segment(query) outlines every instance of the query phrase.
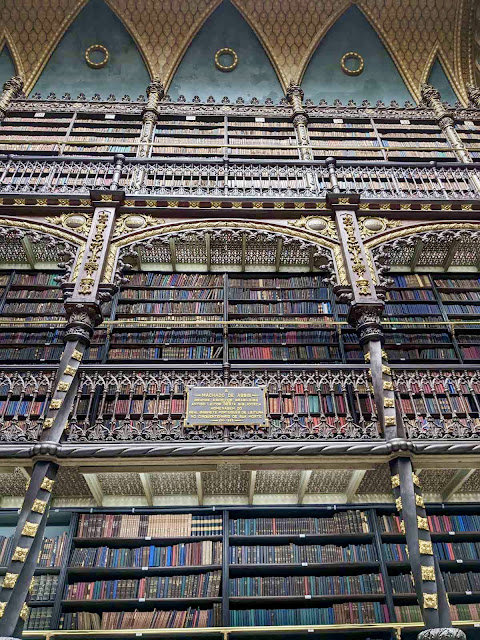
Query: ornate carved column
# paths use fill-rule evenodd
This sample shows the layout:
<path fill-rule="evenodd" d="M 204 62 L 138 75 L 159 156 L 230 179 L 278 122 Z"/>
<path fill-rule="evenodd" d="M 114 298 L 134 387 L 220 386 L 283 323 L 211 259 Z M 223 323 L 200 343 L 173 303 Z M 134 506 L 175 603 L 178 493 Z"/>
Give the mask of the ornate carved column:
<path fill-rule="evenodd" d="M 10 102 L 18 96 L 22 92 L 24 84 L 22 78 L 19 76 L 14 76 L 4 83 L 3 87 L 3 91 L 0 95 L 0 122 L 4 119 L 10 106 Z"/>
<path fill-rule="evenodd" d="M 95 328 L 102 322 L 101 305 L 112 297 L 113 286 L 101 284 L 107 252 L 115 221 L 115 211 L 123 199 L 123 192 L 92 192 L 91 196 L 95 210 L 85 249 L 75 281 L 63 285 L 67 320 L 64 351 L 59 364 L 52 397 L 43 425 L 43 432 L 39 444 L 35 446 L 36 461 L 15 530 L 13 546 L 14 551 L 7 567 L 7 571 L 0 595 L 0 637 L 20 636 L 24 621 L 28 615 L 27 598 L 42 542 L 51 495 L 58 469 L 55 457 L 59 443 L 66 428 L 78 385 L 78 370 L 84 353 L 89 344 Z"/>
<path fill-rule="evenodd" d="M 470 106 L 476 108 L 480 108 L 480 88 L 470 83 L 467 87 L 467 93 L 469 100 Z"/>
<path fill-rule="evenodd" d="M 464 631 L 452 627 L 448 599 L 438 562 L 434 558 L 432 541 L 419 480 L 414 472 L 411 457 L 400 452 L 398 456 L 390 462 L 392 488 L 394 493 L 396 508 L 402 520 L 401 526 L 406 538 L 408 554 L 417 597 L 426 629 L 418 634 L 418 640 L 466 640 Z"/>
<path fill-rule="evenodd" d="M 464 146 L 462 141 L 454 127 L 454 119 L 450 110 L 443 105 L 439 91 L 432 86 L 424 83 L 421 88 L 421 94 L 423 102 L 434 111 L 435 116 L 439 125 L 451 146 L 458 160 L 463 163 L 468 163 L 472 162 L 472 158 Z M 476 185 L 478 190 L 479 185 Z"/>
<path fill-rule="evenodd" d="M 148 86 L 146 90 L 148 99 L 147 104 L 142 114 L 142 128 L 137 153 L 137 157 L 142 158 L 149 156 L 149 146 L 153 139 L 155 130 L 155 126 L 158 119 L 158 104 L 164 95 L 164 88 L 162 83 L 159 78 L 155 78 Z"/>
<path fill-rule="evenodd" d="M 336 292 L 339 297 L 350 304 L 349 321 L 356 329 L 360 343 L 364 351 L 366 361 L 370 363 L 370 370 L 378 420 L 385 437 L 389 439 L 397 436 L 393 387 L 390 368 L 388 366 L 387 355 L 383 349 L 384 337 L 380 322 L 384 307 L 383 290 L 377 289 L 374 267 L 369 265 L 359 227 L 356 213 L 359 203 L 358 195 L 340 195 L 336 194 L 328 194 L 328 201 L 335 214 L 338 235 L 341 241 L 344 264 L 350 286 L 346 288 L 337 288 Z"/>
<path fill-rule="evenodd" d="M 302 104 L 304 93 L 300 86 L 291 81 L 287 89 L 286 95 L 287 99 L 291 105 L 293 110 L 292 121 L 295 131 L 300 153 L 300 159 L 310 161 L 314 160 L 313 151 L 311 148 L 307 125 L 308 125 L 308 116 Z M 309 188 L 313 194 L 317 193 L 317 182 L 314 174 L 312 170 L 307 168 L 306 175 L 306 180 Z"/>

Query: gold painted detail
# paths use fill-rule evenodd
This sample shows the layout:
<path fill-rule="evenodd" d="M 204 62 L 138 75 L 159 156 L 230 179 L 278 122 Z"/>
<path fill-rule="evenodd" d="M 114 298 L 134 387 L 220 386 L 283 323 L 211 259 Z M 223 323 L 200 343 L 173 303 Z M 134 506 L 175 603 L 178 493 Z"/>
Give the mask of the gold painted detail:
<path fill-rule="evenodd" d="M 70 387 L 70 383 L 60 381 L 62 382 L 59 382 L 57 387 L 57 391 L 65 392 L 68 391 L 69 387 Z"/>
<path fill-rule="evenodd" d="M 50 403 L 50 409 L 58 410 L 61 407 L 62 403 L 62 399 L 52 399 Z"/>
<path fill-rule="evenodd" d="M 46 418 L 43 423 L 43 429 L 48 429 L 52 427 L 53 426 L 54 418 L 50 417 L 51 418 Z"/>
<path fill-rule="evenodd" d="M 356 279 L 356 285 L 359 291 L 360 295 L 364 296 L 368 296 L 370 293 L 369 282 L 366 278 Z"/>
<path fill-rule="evenodd" d="M 364 60 L 362 56 L 357 52 L 351 51 L 344 54 L 341 59 L 340 63 L 342 71 L 347 75 L 352 76 L 358 76 L 363 72 L 364 68 Z M 348 60 L 356 60 L 358 66 L 354 69 L 350 69 L 346 64 Z"/>
<path fill-rule="evenodd" d="M 368 283 L 365 285 L 363 276 L 367 270 L 366 266 L 363 261 L 359 242 L 357 240 L 355 235 L 354 218 L 350 215 L 346 215 L 343 219 L 343 221 L 347 237 L 347 249 L 352 265 L 352 269 L 359 277 L 356 284 L 360 281 L 361 285 L 361 289 L 359 289 L 361 295 L 370 295 L 370 290 Z"/>
<path fill-rule="evenodd" d="M 214 60 L 216 68 L 222 71 L 226 72 L 230 72 L 234 70 L 238 64 L 238 55 L 233 49 L 226 47 L 220 49 L 215 53 Z M 223 55 L 228 55 L 232 58 L 232 62 L 228 65 L 222 64 L 221 60 L 220 60 Z"/>
<path fill-rule="evenodd" d="M 55 483 L 55 480 L 51 479 L 45 477 L 42 481 L 40 488 L 49 492 L 51 492 Z"/>
<path fill-rule="evenodd" d="M 79 350 L 74 350 L 71 356 L 71 358 L 80 362 L 81 361 L 83 356 L 82 352 L 78 351 Z"/>
<path fill-rule="evenodd" d="M 4 577 L 3 582 L 3 587 L 9 589 L 13 589 L 15 586 L 19 574 L 15 574 L 13 573 L 7 572 Z"/>
<path fill-rule="evenodd" d="M 400 486 L 400 478 L 399 474 L 398 474 L 391 476 L 391 482 L 392 488 L 396 488 Z"/>
<path fill-rule="evenodd" d="M 51 217 L 46 217 L 46 221 L 54 225 L 69 229 L 81 234 L 87 234 L 91 223 L 91 217 L 84 213 L 67 213 L 59 216 Z"/>
<path fill-rule="evenodd" d="M 371 356 L 370 352 L 366 352 L 368 353 L 364 353 L 364 356 L 365 362 L 369 363 L 371 358 Z"/>
<path fill-rule="evenodd" d="M 384 407 L 387 408 L 394 408 L 394 399 L 392 398 L 384 398 Z"/>
<path fill-rule="evenodd" d="M 396 425 L 396 420 L 394 416 L 387 416 L 384 418 L 385 424 L 385 426 L 392 427 Z"/>
<path fill-rule="evenodd" d="M 433 555 L 432 541 L 419 540 L 419 550 L 420 554 L 427 555 Z"/>
<path fill-rule="evenodd" d="M 402 502 L 402 498 L 400 497 L 398 497 L 395 501 L 397 511 L 401 511 L 403 507 Z"/>
<path fill-rule="evenodd" d="M 403 535 L 405 535 L 406 534 L 405 525 L 404 521 L 402 519 L 400 522 L 400 530 Z"/>
<path fill-rule="evenodd" d="M 385 350 L 382 349 L 381 352 L 382 359 L 388 361 L 388 356 Z"/>
<path fill-rule="evenodd" d="M 87 48 L 85 52 L 85 58 L 86 64 L 90 67 L 94 69 L 99 69 L 105 67 L 109 59 L 109 53 L 106 47 L 100 44 L 94 44 Z M 99 52 L 103 54 L 103 59 L 99 62 L 94 62 L 91 58 L 91 54 L 94 52 Z"/>
<path fill-rule="evenodd" d="M 420 488 L 421 486 L 420 480 L 416 473 L 412 472 L 412 478 L 413 484 Z"/>
<path fill-rule="evenodd" d="M 393 383 L 390 381 L 385 381 L 387 380 L 383 381 L 383 388 L 386 390 L 393 391 Z"/>
<path fill-rule="evenodd" d="M 30 610 L 26 603 L 24 603 L 20 611 L 19 616 L 22 620 L 26 621 L 29 615 L 29 612 Z"/>
<path fill-rule="evenodd" d="M 32 577 L 29 587 L 29 593 L 32 594 L 35 586 L 35 579 L 36 578 Z"/>
<path fill-rule="evenodd" d="M 435 571 L 433 565 L 432 567 L 426 566 L 421 566 L 421 570 L 422 578 L 423 581 L 435 581 Z"/>
<path fill-rule="evenodd" d="M 76 372 L 76 369 L 73 367 L 69 365 L 67 365 L 64 371 L 65 375 L 74 376 Z"/>
<path fill-rule="evenodd" d="M 13 555 L 12 556 L 12 561 L 25 562 L 27 556 L 29 551 L 29 549 L 20 547 L 17 546 L 14 551 Z"/>
<path fill-rule="evenodd" d="M 84 266 L 84 271 L 88 275 L 80 280 L 80 285 L 79 292 L 83 295 L 88 295 L 92 293 L 93 287 L 95 281 L 94 274 L 98 273 L 99 265 L 99 261 L 104 242 L 104 236 L 109 217 L 108 213 L 104 212 L 100 212 L 96 226 L 95 234 L 90 244 L 88 256 Z"/>
<path fill-rule="evenodd" d="M 422 496 L 418 494 L 415 494 L 415 500 L 416 506 L 423 508 L 425 507 L 424 500 Z"/>
<path fill-rule="evenodd" d="M 438 598 L 437 594 L 423 594 L 423 600 L 424 608 L 437 609 L 438 609 Z"/>
<path fill-rule="evenodd" d="M 0 602 L 0 618 L 3 617 L 7 604 L 6 602 Z"/>
<path fill-rule="evenodd" d="M 360 217 L 358 221 L 361 238 L 367 237 L 381 233 L 388 229 L 398 227 L 402 222 L 382 217 L 372 217 Z"/>
<path fill-rule="evenodd" d="M 43 514 L 45 511 L 47 504 L 47 502 L 43 500 L 37 499 L 35 499 L 32 506 L 32 511 Z"/>
<path fill-rule="evenodd" d="M 386 365 L 382 365 L 382 373 L 386 375 L 391 375 L 391 369 L 390 367 Z"/>
<path fill-rule="evenodd" d="M 293 226 L 302 228 L 306 228 L 310 230 L 333 239 L 337 239 L 336 227 L 334 222 L 329 216 L 303 216 L 293 222 Z"/>
<path fill-rule="evenodd" d="M 428 519 L 417 515 L 417 523 L 418 529 L 429 531 Z"/>
<path fill-rule="evenodd" d="M 27 521 L 25 523 L 21 533 L 25 536 L 30 537 L 34 537 L 38 528 L 39 524 L 32 523 Z"/>

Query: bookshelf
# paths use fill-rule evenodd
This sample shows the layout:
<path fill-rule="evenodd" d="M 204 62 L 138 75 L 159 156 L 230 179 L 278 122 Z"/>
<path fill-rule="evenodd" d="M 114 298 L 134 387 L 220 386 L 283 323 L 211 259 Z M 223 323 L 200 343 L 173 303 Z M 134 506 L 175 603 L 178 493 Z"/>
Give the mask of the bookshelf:
<path fill-rule="evenodd" d="M 455 156 L 449 144 L 437 123 L 432 120 L 420 120 L 416 119 L 413 121 L 405 119 L 380 119 L 376 118 L 375 125 L 381 144 L 387 155 L 387 160 L 394 161 L 407 161 L 432 160 L 445 161 L 450 160 L 455 161 Z"/>
<path fill-rule="evenodd" d="M 464 145 L 469 151 L 473 159 L 476 159 L 480 157 L 480 136 L 478 132 L 479 120 L 465 120 L 467 121 L 456 122 L 455 127 Z"/>
<path fill-rule="evenodd" d="M 329 157 L 349 158 L 359 160 L 386 160 L 386 155 L 383 149 L 373 121 L 369 118 L 350 119 L 346 118 L 312 118 L 308 125 L 310 140 L 315 160 L 322 160 Z"/>
<path fill-rule="evenodd" d="M 137 116 L 124 114 L 77 113 L 74 119 L 66 141 L 61 151 L 66 155 L 97 155 L 117 153 L 121 153 L 127 156 L 136 156 L 142 126 Z"/>
<path fill-rule="evenodd" d="M 53 510 L 46 534 L 66 535 L 62 566 L 37 570 L 38 590 L 30 603 L 32 610 L 30 629 L 87 630 L 141 629 L 245 627 L 260 626 L 274 627 L 300 625 L 358 625 L 358 637 L 368 639 L 372 623 L 381 624 L 420 621 L 408 560 L 392 560 L 389 548 L 405 543 L 393 505 L 371 505 L 252 507 L 173 509 L 91 509 Z M 455 559 L 442 559 L 441 545 L 480 544 L 480 510 L 477 504 L 427 505 L 434 546 L 447 586 L 455 621 L 480 620 L 480 559 L 471 560 L 463 547 L 455 547 Z M 0 521 L 13 524 L 16 512 L 0 513 Z M 41 585 L 49 599 L 39 599 Z"/>
<path fill-rule="evenodd" d="M 156 126 L 151 151 L 151 157 L 198 157 L 223 158 L 227 134 L 226 118 L 222 116 L 186 116 L 161 114 Z"/>
<path fill-rule="evenodd" d="M 267 159 L 285 159 L 294 160 L 300 158 L 296 134 L 292 122 L 287 118 L 246 117 L 242 118 L 228 117 L 228 156 L 232 159 L 250 158 Z"/>
<path fill-rule="evenodd" d="M 60 155 L 74 119 L 74 113 L 56 112 L 20 112 L 10 111 L 0 125 L 0 151 L 24 155 L 34 154 L 43 155 Z"/>

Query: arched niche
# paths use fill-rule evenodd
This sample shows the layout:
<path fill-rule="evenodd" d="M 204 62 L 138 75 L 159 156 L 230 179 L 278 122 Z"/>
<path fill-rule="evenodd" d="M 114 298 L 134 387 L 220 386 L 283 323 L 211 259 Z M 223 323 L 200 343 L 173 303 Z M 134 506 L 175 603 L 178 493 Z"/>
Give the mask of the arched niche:
<path fill-rule="evenodd" d="M 111 245 L 105 277 L 105 281 L 113 281 L 122 271 L 131 267 L 141 270 L 153 270 L 211 272 L 310 272 L 315 273 L 326 272 L 333 283 L 345 283 L 345 274 L 339 243 L 319 234 L 266 222 L 205 220 L 200 221 L 164 225 L 137 233 L 132 233 L 118 239 Z"/>

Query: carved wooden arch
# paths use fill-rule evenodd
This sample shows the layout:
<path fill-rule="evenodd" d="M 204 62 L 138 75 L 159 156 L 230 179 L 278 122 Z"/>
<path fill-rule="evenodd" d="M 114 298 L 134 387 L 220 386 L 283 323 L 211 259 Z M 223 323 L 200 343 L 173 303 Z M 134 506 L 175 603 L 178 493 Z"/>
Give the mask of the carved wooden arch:
<path fill-rule="evenodd" d="M 121 252 L 127 248 L 140 243 L 145 243 L 160 237 L 185 232 L 210 232 L 218 230 L 255 231 L 272 234 L 312 245 L 329 261 L 329 269 L 332 282 L 346 284 L 346 274 L 340 245 L 338 241 L 307 230 L 292 228 L 273 223 L 247 220 L 219 220 L 205 220 L 185 221 L 160 225 L 151 228 L 129 233 L 116 239 L 110 246 L 104 276 L 104 283 L 113 282 L 120 268 Z"/>
<path fill-rule="evenodd" d="M 397 230 L 387 231 L 365 241 L 365 245 L 371 265 L 375 265 L 381 284 L 385 283 L 385 277 L 390 267 L 389 259 L 393 250 L 402 246 L 412 246 L 419 242 L 427 243 L 432 241 L 450 243 L 450 248 L 456 243 L 472 239 L 480 242 L 480 222 L 458 222 L 444 221 L 409 225 Z M 479 270 L 480 264 L 476 264 Z"/>
<path fill-rule="evenodd" d="M 66 232 L 44 221 L 37 223 L 30 220 L 0 216 L 0 229 L 5 226 L 9 229 L 16 230 L 21 234 L 28 234 L 30 231 L 33 237 L 42 237 L 49 238 L 62 249 L 65 248 L 65 254 L 67 259 L 64 265 L 67 277 L 74 279 L 78 270 L 86 244 L 85 239 L 76 234 L 73 230 Z"/>

